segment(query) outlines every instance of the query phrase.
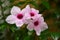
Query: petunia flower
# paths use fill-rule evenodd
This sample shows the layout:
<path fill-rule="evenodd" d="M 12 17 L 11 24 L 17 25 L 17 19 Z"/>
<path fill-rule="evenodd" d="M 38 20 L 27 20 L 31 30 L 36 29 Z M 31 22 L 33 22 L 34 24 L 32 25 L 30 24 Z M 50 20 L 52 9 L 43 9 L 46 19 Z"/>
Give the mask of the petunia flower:
<path fill-rule="evenodd" d="M 25 8 L 21 10 L 20 9 L 19 7 L 15 6 L 13 6 L 11 10 L 11 15 L 10 15 L 6 18 L 6 22 L 10 24 L 16 24 L 17 27 L 21 27 L 24 23 L 26 10 Z"/>
<path fill-rule="evenodd" d="M 30 6 L 28 5 L 25 7 L 27 12 L 26 13 L 25 15 L 26 19 L 25 23 L 28 24 L 27 20 L 28 22 L 30 19 L 34 19 L 33 18 L 38 16 L 39 14 L 39 10 L 33 9 L 35 8 L 30 8 Z"/>
<path fill-rule="evenodd" d="M 44 18 L 43 17 L 39 15 L 40 16 L 34 17 L 34 19 L 30 21 L 29 22 L 29 23 L 27 27 L 28 30 L 30 31 L 35 30 L 36 34 L 39 36 L 41 32 L 42 31 L 46 30 L 48 27 L 46 23 L 45 21 L 44 23 Z"/>

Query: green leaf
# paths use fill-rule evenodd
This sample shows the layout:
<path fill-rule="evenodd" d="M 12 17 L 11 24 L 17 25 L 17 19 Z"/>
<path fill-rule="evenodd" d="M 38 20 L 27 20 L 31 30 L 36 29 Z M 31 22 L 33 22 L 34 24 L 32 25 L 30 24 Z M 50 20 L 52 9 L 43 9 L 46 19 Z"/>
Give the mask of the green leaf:
<path fill-rule="evenodd" d="M 48 3 L 46 0 L 42 0 L 42 4 L 48 9 L 50 9 L 49 1 Z"/>
<path fill-rule="evenodd" d="M 0 6 L 2 4 L 0 1 Z"/>
<path fill-rule="evenodd" d="M 11 25 L 10 29 L 13 33 L 14 32 L 18 29 L 17 28 L 15 25 Z"/>
<path fill-rule="evenodd" d="M 7 24 L 5 23 L 1 24 L 0 25 L 0 30 L 3 31 L 4 31 L 4 30 L 7 26 Z"/>
<path fill-rule="evenodd" d="M 15 1 L 16 0 L 9 0 L 11 3 Z"/>
<path fill-rule="evenodd" d="M 60 32 L 51 32 L 51 35 L 55 37 L 60 37 Z"/>
<path fill-rule="evenodd" d="M 51 32 L 51 36 L 54 40 L 58 40 L 58 39 L 60 36 L 60 32 Z"/>
<path fill-rule="evenodd" d="M 25 4 L 26 1 L 22 2 L 20 2 L 15 5 L 17 6 L 23 6 L 21 5 Z"/>
<path fill-rule="evenodd" d="M 26 40 L 30 40 L 30 36 L 27 36 L 23 39 Z"/>
<path fill-rule="evenodd" d="M 43 40 L 47 40 L 48 37 L 50 37 L 50 34 L 48 30 L 46 30 L 42 32 L 40 36 L 40 39 Z"/>

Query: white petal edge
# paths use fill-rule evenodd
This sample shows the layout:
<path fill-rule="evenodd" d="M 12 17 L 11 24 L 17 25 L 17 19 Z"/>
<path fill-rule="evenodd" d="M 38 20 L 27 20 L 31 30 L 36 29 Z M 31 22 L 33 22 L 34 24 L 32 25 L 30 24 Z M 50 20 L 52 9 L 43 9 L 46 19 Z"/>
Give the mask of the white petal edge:
<path fill-rule="evenodd" d="M 29 25 L 28 23 L 27 29 L 30 31 L 34 30 L 33 29 L 33 24 L 31 22 Z"/>
<path fill-rule="evenodd" d="M 45 29 L 48 29 L 48 26 L 45 22 L 42 24 L 41 31 L 47 30 Z"/>
<path fill-rule="evenodd" d="M 28 5 L 23 9 L 22 9 L 21 13 L 30 13 L 30 6 Z"/>
<path fill-rule="evenodd" d="M 30 5 L 27 5 L 26 8 L 25 8 L 27 13 L 30 13 L 31 9 L 30 10 Z"/>
<path fill-rule="evenodd" d="M 40 11 L 33 8 L 31 8 L 31 11 L 38 14 L 39 12 Z"/>
<path fill-rule="evenodd" d="M 6 22 L 10 24 L 14 24 L 15 23 L 16 17 L 14 15 L 10 15 L 6 18 Z"/>
<path fill-rule="evenodd" d="M 14 15 L 18 14 L 19 12 L 20 14 L 20 10 L 21 11 L 19 7 L 15 6 L 13 6 L 11 10 L 11 14 Z"/>
<path fill-rule="evenodd" d="M 34 30 L 35 30 L 37 35 L 39 36 L 41 32 L 40 26 L 36 26 L 35 28 L 34 26 Z"/>
<path fill-rule="evenodd" d="M 18 27 L 22 27 L 23 23 L 24 24 L 22 20 L 17 20 L 16 23 L 17 28 Z"/>
<path fill-rule="evenodd" d="M 39 36 L 41 35 L 41 31 L 36 31 L 36 35 Z"/>

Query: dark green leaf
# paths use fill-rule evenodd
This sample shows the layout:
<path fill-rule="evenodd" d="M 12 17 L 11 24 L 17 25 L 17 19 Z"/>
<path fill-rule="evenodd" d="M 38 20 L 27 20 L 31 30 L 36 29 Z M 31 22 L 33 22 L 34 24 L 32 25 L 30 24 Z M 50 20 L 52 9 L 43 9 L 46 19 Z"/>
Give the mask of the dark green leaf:
<path fill-rule="evenodd" d="M 50 9 L 49 1 L 48 3 L 46 0 L 42 0 L 42 4 L 48 9 Z"/>

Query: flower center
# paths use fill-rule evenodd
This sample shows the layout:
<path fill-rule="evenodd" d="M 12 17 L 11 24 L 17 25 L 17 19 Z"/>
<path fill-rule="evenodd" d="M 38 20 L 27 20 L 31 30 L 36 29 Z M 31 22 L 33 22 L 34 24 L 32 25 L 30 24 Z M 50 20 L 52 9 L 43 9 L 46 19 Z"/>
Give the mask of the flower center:
<path fill-rule="evenodd" d="M 23 15 L 22 14 L 18 14 L 17 17 L 18 19 L 22 19 L 23 17 Z"/>
<path fill-rule="evenodd" d="M 32 16 L 36 15 L 34 13 L 30 13 L 31 17 Z"/>
<path fill-rule="evenodd" d="M 34 23 L 35 26 L 38 26 L 39 24 L 38 20 L 37 22 L 36 20 Z"/>

